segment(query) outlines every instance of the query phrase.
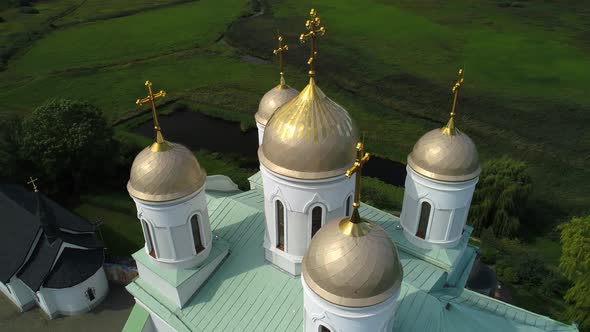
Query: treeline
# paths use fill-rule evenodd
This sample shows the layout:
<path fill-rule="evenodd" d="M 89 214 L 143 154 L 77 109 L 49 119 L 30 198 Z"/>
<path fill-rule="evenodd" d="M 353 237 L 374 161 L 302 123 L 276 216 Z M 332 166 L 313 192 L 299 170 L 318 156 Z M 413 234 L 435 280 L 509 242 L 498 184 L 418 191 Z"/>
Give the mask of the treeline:
<path fill-rule="evenodd" d="M 474 235 L 481 239 L 483 249 L 482 262 L 494 265 L 499 280 L 506 283 L 523 286 L 534 294 L 540 294 L 549 298 L 558 297 L 564 299 L 568 305 L 561 319 L 575 322 L 582 331 L 590 330 L 590 216 L 574 217 L 569 221 L 562 224 L 555 230 L 560 236 L 562 250 L 559 267 L 547 264 L 538 253 L 526 249 L 521 240 L 535 231 L 541 225 L 536 225 L 534 220 L 525 214 L 531 211 L 527 205 L 533 184 L 525 163 L 505 157 L 484 162 L 482 166 L 482 171 L 472 202 L 468 222 L 474 229 Z"/>
<path fill-rule="evenodd" d="M 130 166 L 139 148 L 124 141 L 115 139 L 112 128 L 98 108 L 86 102 L 58 99 L 46 102 L 26 117 L 15 115 L 5 115 L 0 117 L 0 178 L 5 182 L 25 184 L 30 176 L 39 178 L 39 184 L 43 187 L 43 191 L 54 195 L 69 198 L 78 197 L 80 193 L 92 189 L 116 186 L 123 187 L 127 179 Z"/>

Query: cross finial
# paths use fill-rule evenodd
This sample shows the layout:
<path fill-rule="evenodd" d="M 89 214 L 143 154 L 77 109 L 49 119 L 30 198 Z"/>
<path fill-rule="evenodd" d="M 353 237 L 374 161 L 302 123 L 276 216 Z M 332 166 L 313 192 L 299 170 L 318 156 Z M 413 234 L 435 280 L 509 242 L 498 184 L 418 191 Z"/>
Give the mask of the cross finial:
<path fill-rule="evenodd" d="M 443 132 L 448 135 L 452 135 L 456 134 L 456 130 L 454 125 L 455 111 L 458 94 L 462 84 L 464 82 L 463 73 L 463 69 L 459 69 L 458 76 L 456 83 L 453 85 L 452 90 L 453 96 L 454 94 L 452 109 L 450 114 L 450 118 L 447 124 L 443 129 Z"/>
<path fill-rule="evenodd" d="M 157 145 L 154 145 L 155 147 L 162 147 L 165 142 L 162 134 L 161 133 L 161 129 L 159 123 L 155 104 L 155 100 L 162 97 L 166 97 L 166 92 L 162 90 L 155 94 L 153 93 L 152 88 L 152 84 L 150 81 L 146 81 L 144 86 L 147 86 L 149 92 L 148 96 L 142 99 L 137 99 L 136 102 L 137 105 L 141 105 L 147 102 L 151 103 L 153 119 L 154 123 L 154 128 L 156 132 L 156 141 Z M 155 150 L 159 150 L 158 148 Z"/>
<path fill-rule="evenodd" d="M 316 42 L 317 36 L 322 36 L 326 33 L 325 27 L 321 26 L 320 27 L 321 21 L 317 14 L 316 10 L 312 8 L 310 11 L 310 18 L 306 22 L 306 29 L 310 31 L 307 33 L 302 33 L 299 38 L 301 43 L 305 43 L 307 40 L 311 39 L 311 45 L 310 56 L 307 63 L 310 67 L 309 73 L 310 77 L 314 77 L 315 73 L 313 65 L 313 62 L 317 54 L 316 47 Z"/>
<path fill-rule="evenodd" d="M 27 184 L 32 184 L 35 194 L 36 193 L 38 192 L 38 188 L 36 184 L 36 180 L 37 182 L 38 180 L 37 178 L 33 179 L 34 178 L 30 177 L 30 181 L 27 182 Z"/>
<path fill-rule="evenodd" d="M 280 69 L 280 83 L 279 87 L 281 88 L 285 86 L 286 85 L 285 83 L 283 71 L 283 53 L 288 50 L 288 45 L 284 45 L 282 44 L 283 40 L 283 38 L 279 33 L 278 36 L 278 48 L 273 50 L 273 54 L 278 56 Z"/>
<path fill-rule="evenodd" d="M 346 176 L 350 178 L 354 174 L 356 173 L 355 184 L 354 198 L 353 207 L 353 211 L 351 219 L 351 222 L 356 224 L 361 222 L 358 210 L 360 206 L 360 195 L 361 185 L 362 169 L 364 165 L 370 158 L 370 153 L 363 153 L 363 148 L 364 146 L 362 142 L 358 142 L 356 147 L 357 153 L 354 165 L 346 171 Z"/>

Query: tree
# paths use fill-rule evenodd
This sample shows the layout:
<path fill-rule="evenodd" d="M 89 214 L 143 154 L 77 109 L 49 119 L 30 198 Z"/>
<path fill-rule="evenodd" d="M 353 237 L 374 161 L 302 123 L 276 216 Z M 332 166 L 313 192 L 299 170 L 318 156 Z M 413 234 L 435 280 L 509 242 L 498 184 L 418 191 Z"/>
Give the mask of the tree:
<path fill-rule="evenodd" d="M 521 216 L 525 208 L 531 187 L 531 179 L 526 170 L 526 164 L 506 157 L 498 158 L 491 160 L 483 164 L 479 183 L 475 192 L 469 216 L 469 224 L 474 227 L 474 234 L 479 236 L 485 228 L 491 228 L 496 237 L 513 237 L 519 229 Z"/>
<path fill-rule="evenodd" d="M 113 167 L 113 158 L 116 154 L 117 148 L 113 140 L 113 132 L 99 109 L 86 102 L 57 99 L 47 102 L 38 108 L 23 122 L 22 135 L 22 157 L 33 162 L 39 175 L 43 177 L 46 184 L 50 183 L 59 191 L 67 190 L 77 192 L 84 184 L 101 183 Z"/>
<path fill-rule="evenodd" d="M 562 253 L 559 266 L 563 273 L 573 282 L 573 286 L 566 293 L 564 299 L 574 305 L 567 310 L 566 315 L 580 326 L 581 330 L 590 329 L 590 215 L 582 217 L 574 217 L 568 222 L 560 226 L 561 234 Z"/>
<path fill-rule="evenodd" d="M 16 114 L 10 113 L 3 113 L 0 117 L 0 177 L 5 181 L 13 181 L 17 179 L 22 179 L 26 170 L 26 165 L 23 165 L 20 151 L 22 127 L 22 118 Z"/>

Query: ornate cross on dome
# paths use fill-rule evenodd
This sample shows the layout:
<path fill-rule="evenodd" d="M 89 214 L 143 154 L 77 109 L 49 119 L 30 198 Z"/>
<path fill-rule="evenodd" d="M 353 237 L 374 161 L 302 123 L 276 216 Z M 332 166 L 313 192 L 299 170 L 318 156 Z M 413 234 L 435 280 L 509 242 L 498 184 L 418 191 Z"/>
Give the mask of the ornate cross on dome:
<path fill-rule="evenodd" d="M 306 29 L 310 31 L 306 34 L 302 33 L 299 38 L 301 43 L 305 43 L 307 40 L 311 39 L 311 46 L 310 57 L 307 63 L 310 65 L 309 74 L 312 78 L 315 74 L 313 67 L 313 62 L 317 54 L 316 47 L 316 40 L 317 36 L 324 36 L 326 29 L 322 26 L 320 26 L 321 22 L 319 18 L 315 9 L 311 9 L 310 14 L 310 18 L 306 22 Z"/>
<path fill-rule="evenodd" d="M 161 133 L 161 129 L 159 123 L 155 104 L 155 100 L 162 97 L 166 97 L 166 92 L 162 90 L 155 94 L 153 93 L 152 88 L 152 84 L 150 81 L 146 81 L 145 84 L 148 88 L 149 95 L 142 99 L 137 99 L 136 102 L 137 105 L 141 105 L 147 102 L 151 103 L 153 119 L 154 121 L 154 128 L 156 132 L 156 143 L 158 144 L 153 146 L 153 150 L 160 151 L 163 146 L 165 142 L 162 134 Z"/>
<path fill-rule="evenodd" d="M 458 94 L 461 86 L 464 81 L 463 74 L 463 69 L 459 69 L 458 76 L 458 78 L 456 82 L 452 88 L 452 92 L 454 95 L 452 109 L 450 115 L 450 119 L 447 124 L 443 129 L 443 132 L 448 135 L 452 135 L 456 134 L 456 129 L 454 125 L 455 111 Z"/>
<path fill-rule="evenodd" d="M 280 72 L 280 83 L 279 87 L 283 87 L 285 86 L 285 82 L 283 74 L 283 53 L 288 50 L 288 45 L 284 45 L 282 44 L 283 40 L 283 37 L 279 34 L 277 40 L 278 38 L 278 48 L 273 50 L 273 54 L 278 56 L 279 60 Z"/>
<path fill-rule="evenodd" d="M 34 192 L 38 192 L 38 188 L 36 184 L 36 180 L 37 182 L 38 180 L 37 178 L 33 179 L 34 178 L 30 177 L 30 181 L 27 182 L 27 184 L 32 184 L 34 191 Z"/>
<path fill-rule="evenodd" d="M 358 141 L 356 148 L 357 152 L 357 156 L 354 164 L 351 168 L 346 171 L 346 176 L 350 178 L 352 175 L 356 173 L 355 186 L 353 208 L 353 212 L 351 218 L 351 222 L 356 224 L 361 222 L 360 216 L 358 212 L 358 208 L 360 207 L 360 195 L 361 185 L 362 169 L 364 165 L 370 158 L 370 153 L 363 153 L 363 143 Z"/>

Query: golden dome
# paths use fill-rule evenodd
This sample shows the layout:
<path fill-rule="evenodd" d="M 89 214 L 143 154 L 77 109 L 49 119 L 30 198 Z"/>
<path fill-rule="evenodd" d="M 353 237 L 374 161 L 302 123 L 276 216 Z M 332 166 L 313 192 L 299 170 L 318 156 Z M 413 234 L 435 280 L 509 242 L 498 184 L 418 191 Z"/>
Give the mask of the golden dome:
<path fill-rule="evenodd" d="M 422 175 L 436 180 L 457 182 L 470 180 L 477 177 L 480 173 L 480 169 L 477 150 L 472 140 L 465 134 L 454 127 L 453 117 L 446 126 L 440 129 L 435 129 L 422 136 L 416 143 L 407 160 L 408 164 L 413 170 Z"/>
<path fill-rule="evenodd" d="M 321 228 L 315 235 L 306 254 L 303 259 L 302 275 L 307 285 L 319 296 L 327 301 L 338 305 L 350 307 L 362 307 L 371 306 L 385 301 L 399 291 L 403 277 L 403 272 L 396 248 L 391 239 L 381 226 L 364 220 L 358 223 L 353 223 L 350 219 L 346 218 L 339 221 L 332 221 Z"/>
<path fill-rule="evenodd" d="M 158 139 L 158 142 L 154 143 L 143 150 L 136 156 L 131 169 L 130 177 L 127 187 L 129 193 L 136 198 L 147 201 L 168 201 L 177 199 L 188 195 L 200 189 L 205 184 L 206 174 L 191 151 L 182 145 Z"/>
<path fill-rule="evenodd" d="M 355 147 L 358 140 L 358 131 L 347 111 L 329 98 L 316 85 L 312 76 L 308 85 L 303 89 L 299 95 L 275 111 L 267 124 L 262 144 L 258 151 L 259 159 L 264 166 L 274 172 L 286 176 L 302 179 L 319 179 L 332 177 L 344 174 L 352 164 L 356 153 Z"/>
<path fill-rule="evenodd" d="M 267 122 L 278 108 L 294 98 L 299 94 L 299 92 L 282 81 L 279 85 L 268 91 L 262 98 L 259 104 L 258 110 L 255 116 L 256 121 L 262 125 L 266 126 Z"/>

